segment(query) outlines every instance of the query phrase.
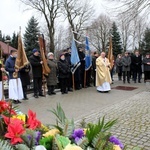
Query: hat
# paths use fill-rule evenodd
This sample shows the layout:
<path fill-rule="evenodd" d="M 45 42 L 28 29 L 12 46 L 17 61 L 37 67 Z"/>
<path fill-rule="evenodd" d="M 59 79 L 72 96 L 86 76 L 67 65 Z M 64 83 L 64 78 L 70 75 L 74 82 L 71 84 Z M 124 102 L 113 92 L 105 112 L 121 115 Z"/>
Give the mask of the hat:
<path fill-rule="evenodd" d="M 39 50 L 35 49 L 34 50 L 33 48 L 32 53 L 39 52 Z"/>
<path fill-rule="evenodd" d="M 150 53 L 146 53 L 146 55 L 150 55 Z"/>
<path fill-rule="evenodd" d="M 51 55 L 55 55 L 51 52 L 50 51 L 47 55 L 49 57 Z"/>
<path fill-rule="evenodd" d="M 66 54 L 62 53 L 58 56 L 60 57 Z"/>

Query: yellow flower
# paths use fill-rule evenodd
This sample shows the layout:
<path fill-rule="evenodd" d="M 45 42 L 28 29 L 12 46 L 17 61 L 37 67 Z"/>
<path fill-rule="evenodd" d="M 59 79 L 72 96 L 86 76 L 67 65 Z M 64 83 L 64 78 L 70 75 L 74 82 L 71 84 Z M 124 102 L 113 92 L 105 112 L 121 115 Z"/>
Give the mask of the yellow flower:
<path fill-rule="evenodd" d="M 84 150 L 80 147 L 75 145 L 68 144 L 65 148 L 64 150 Z"/>
<path fill-rule="evenodd" d="M 42 124 L 41 127 L 43 131 L 48 132 L 49 130 L 50 129 L 46 126 Z"/>
<path fill-rule="evenodd" d="M 84 135 L 86 135 L 86 133 L 87 129 L 85 128 L 82 130 L 84 131 Z"/>
<path fill-rule="evenodd" d="M 24 122 L 26 122 L 26 115 L 24 114 L 18 114 L 20 115 L 16 115 L 11 118 L 16 118 L 23 121 Z"/>
<path fill-rule="evenodd" d="M 120 145 L 114 145 L 113 148 L 113 150 L 120 150 L 122 149 L 118 146 Z"/>
<path fill-rule="evenodd" d="M 57 129 L 52 129 L 50 130 L 44 134 L 42 135 L 45 137 L 51 136 L 55 136 L 57 134 L 61 132 Z"/>

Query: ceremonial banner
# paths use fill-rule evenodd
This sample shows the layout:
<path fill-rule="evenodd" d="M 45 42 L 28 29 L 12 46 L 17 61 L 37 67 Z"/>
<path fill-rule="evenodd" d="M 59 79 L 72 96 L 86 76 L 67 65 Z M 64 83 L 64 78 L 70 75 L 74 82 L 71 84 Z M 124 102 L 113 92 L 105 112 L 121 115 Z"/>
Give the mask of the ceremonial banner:
<path fill-rule="evenodd" d="M 23 44 L 21 36 L 21 31 L 18 36 L 18 44 L 17 57 L 15 63 L 15 67 L 16 69 L 20 69 L 24 67 L 28 64 L 29 64 L 29 62 L 26 55 Z"/>
<path fill-rule="evenodd" d="M 74 39 L 72 40 L 71 51 L 71 64 L 73 65 L 73 69 L 72 67 L 71 71 L 73 75 L 76 70 L 80 65 L 80 61 L 77 49 Z"/>
<path fill-rule="evenodd" d="M 108 54 L 108 58 L 110 63 L 111 68 L 113 68 L 114 62 L 113 50 L 112 45 L 112 37 L 110 37 L 109 46 Z"/>
<path fill-rule="evenodd" d="M 89 70 L 92 64 L 91 56 L 90 51 L 88 39 L 87 35 L 86 37 L 85 46 L 85 69 L 86 71 Z"/>
<path fill-rule="evenodd" d="M 50 73 L 50 68 L 48 66 L 46 56 L 45 40 L 44 39 L 40 34 L 38 38 L 40 49 L 41 59 L 43 62 L 43 66 L 42 64 L 43 70 L 43 74 L 46 76 L 48 76 L 48 73 Z"/>

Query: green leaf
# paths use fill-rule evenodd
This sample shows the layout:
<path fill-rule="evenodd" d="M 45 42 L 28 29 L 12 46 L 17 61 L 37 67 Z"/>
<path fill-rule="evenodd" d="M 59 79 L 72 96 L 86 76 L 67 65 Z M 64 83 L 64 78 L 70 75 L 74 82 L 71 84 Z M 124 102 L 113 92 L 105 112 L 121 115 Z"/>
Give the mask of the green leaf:
<path fill-rule="evenodd" d="M 3 140 L 0 139 L 0 150 L 14 150 L 14 149 L 7 141 Z"/>

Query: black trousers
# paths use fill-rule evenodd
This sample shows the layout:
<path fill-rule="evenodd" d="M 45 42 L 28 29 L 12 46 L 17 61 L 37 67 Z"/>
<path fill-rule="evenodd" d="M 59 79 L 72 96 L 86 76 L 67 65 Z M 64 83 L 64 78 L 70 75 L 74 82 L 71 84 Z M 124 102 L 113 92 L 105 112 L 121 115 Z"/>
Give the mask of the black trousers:
<path fill-rule="evenodd" d="M 149 80 L 150 80 L 150 71 L 144 71 L 144 81 Z"/>
<path fill-rule="evenodd" d="M 127 81 L 130 82 L 130 71 L 123 71 L 123 80 L 125 83 L 126 79 L 126 75 L 127 77 Z"/>
<path fill-rule="evenodd" d="M 61 78 L 59 79 L 60 83 L 60 88 L 62 93 L 67 92 L 67 86 L 68 78 Z"/>
<path fill-rule="evenodd" d="M 95 87 L 96 83 L 96 71 L 94 69 L 93 74 L 93 84 Z"/>
<path fill-rule="evenodd" d="M 25 86 L 22 86 L 24 98 L 27 98 L 27 85 L 23 85 Z"/>
<path fill-rule="evenodd" d="M 54 92 L 54 85 L 49 85 L 47 86 L 48 88 L 48 94 L 52 94 L 50 93 Z"/>
<path fill-rule="evenodd" d="M 33 78 L 33 85 L 34 91 L 34 95 L 39 95 L 37 94 L 41 95 L 42 93 L 42 77 L 37 77 Z"/>
<path fill-rule="evenodd" d="M 133 72 L 134 80 L 135 82 L 137 79 L 138 76 L 138 82 L 140 82 L 142 74 L 142 72 L 140 71 L 135 71 Z"/>

